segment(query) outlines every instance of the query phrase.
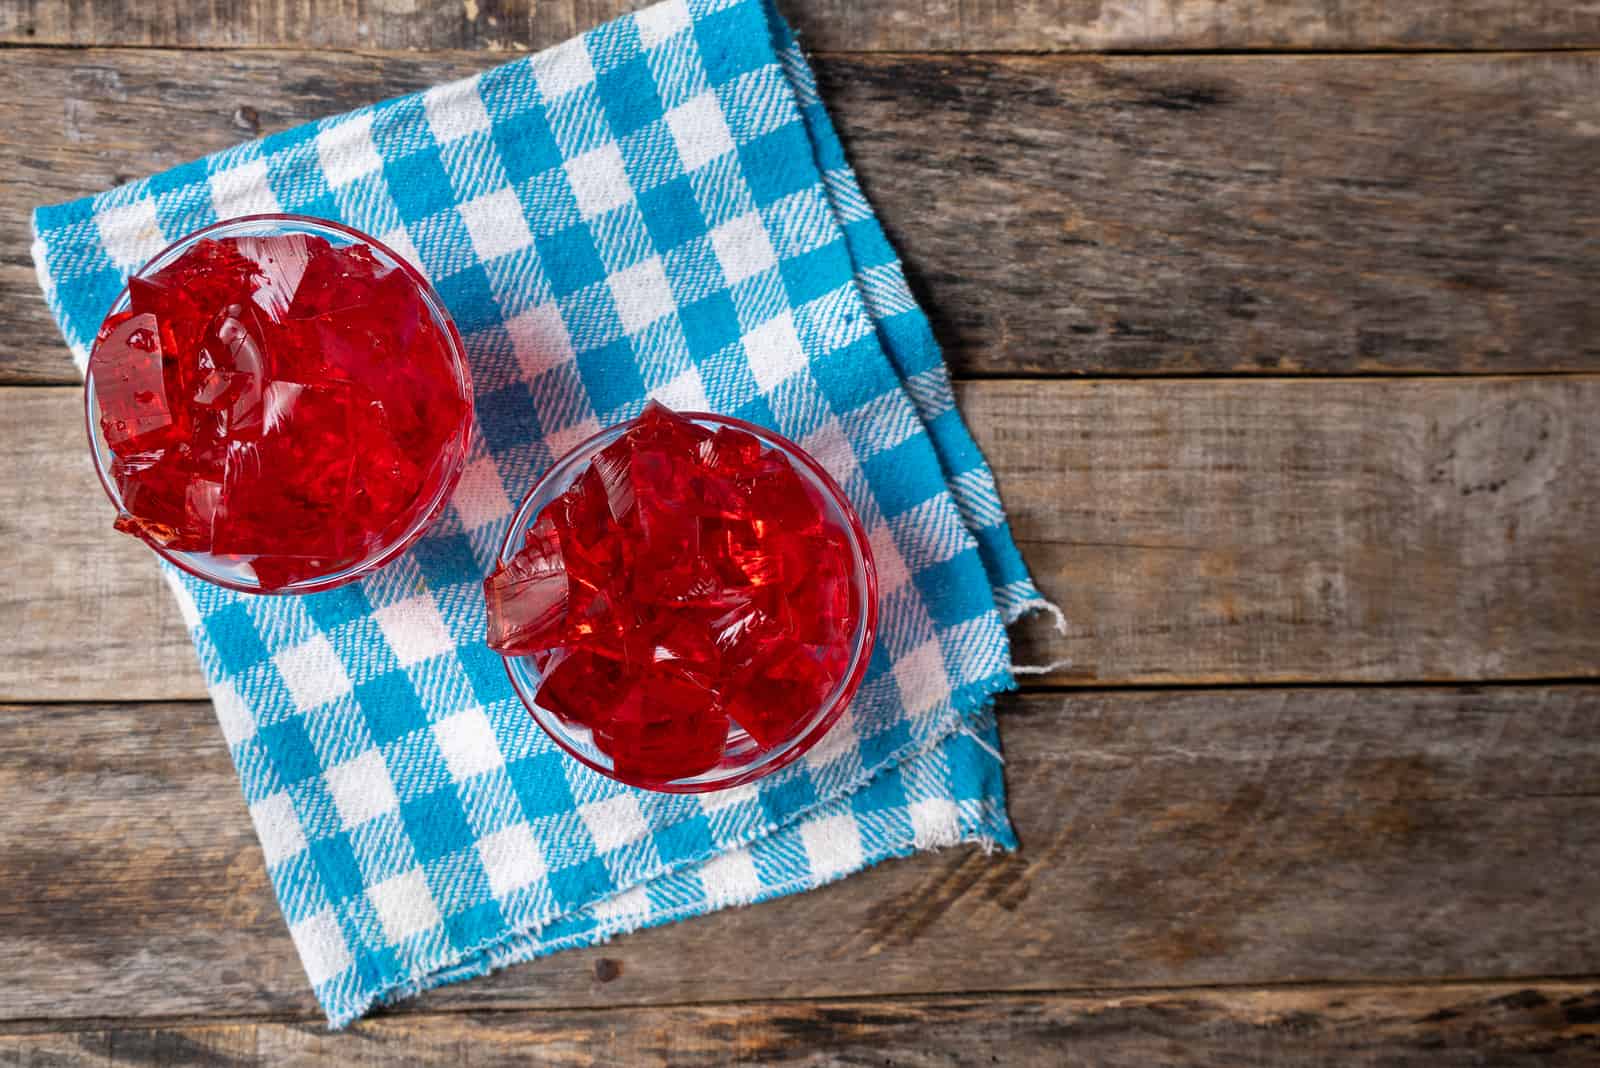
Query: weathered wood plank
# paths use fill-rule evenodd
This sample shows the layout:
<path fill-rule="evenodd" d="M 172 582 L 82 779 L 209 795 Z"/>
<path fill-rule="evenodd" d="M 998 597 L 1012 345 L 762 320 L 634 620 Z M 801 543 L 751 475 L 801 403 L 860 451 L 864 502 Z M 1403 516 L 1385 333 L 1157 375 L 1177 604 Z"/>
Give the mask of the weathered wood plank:
<path fill-rule="evenodd" d="M 819 75 L 852 154 L 959 373 L 1119 374 L 1587 370 L 1600 369 L 1600 312 L 1583 297 L 1600 279 L 1594 248 L 1600 220 L 1583 191 L 1600 162 L 1600 55 L 1496 57 L 1202 58 L 1087 61 L 1027 58 L 958 61 L 882 58 L 823 65 Z"/>
<path fill-rule="evenodd" d="M 958 374 L 1121 374 L 1600 370 L 1600 309 L 1587 297 L 1600 286 L 1600 217 L 1592 208 L 1591 177 L 1600 165 L 1600 54 L 1285 58 L 825 57 L 819 74 L 868 190 L 903 250 Z M 199 53 L 14 49 L 0 69 L 0 168 L 14 179 L 0 188 L 0 382 L 67 382 L 73 374 L 37 291 L 25 223 L 32 206 L 87 194 L 247 138 L 484 67 L 480 54 L 358 56 L 287 52 Z"/>
<path fill-rule="evenodd" d="M 74 389 L 9 389 L 0 394 L 0 447 L 10 466 L 0 484 L 0 575 L 0 620 L 0 694 L 29 699 L 56 699 L 84 692 L 109 700 L 206 696 L 196 660 L 175 603 L 148 551 L 108 529 L 114 514 L 94 474 L 83 426 L 81 391 Z"/>
<path fill-rule="evenodd" d="M 1155 51 L 1275 49 L 1319 50 L 1572 48 L 1600 44 L 1600 7 L 1589 1 L 1452 0 L 1448 3 L 1396 3 L 1383 0 L 1151 0 L 873 0 L 782 0 L 780 7 L 813 48 L 844 51 Z M 456 4 L 421 0 L 146 0 L 131 6 L 115 0 L 0 0 L 0 42 L 19 44 L 274 46 L 329 48 L 522 50 L 547 46 L 645 4 L 646 0 L 463 0 Z"/>
<path fill-rule="evenodd" d="M 1311 979 L 1361 981 L 1587 975 L 1600 971 L 1600 867 L 1600 686 L 1458 688 L 1336 689 L 1057 694 L 1007 699 L 1001 714 L 1013 815 L 1025 848 L 1013 857 L 959 849 L 886 865 L 817 892 L 651 931 L 428 993 L 418 1007 L 460 1009 L 678 1004 L 744 999 L 1275 983 Z M 270 891 L 221 741 L 205 704 L 0 707 L 0 857 L 0 957 L 18 980 L 0 986 L 0 1019 L 315 1012 Z M 785 946 L 801 937 L 803 952 L 750 953 L 750 946 Z"/>
<path fill-rule="evenodd" d="M 888 1064 L 907 1068 L 991 1065 L 1056 1066 L 1066 1062 L 1139 1068 L 1154 1064 L 1279 1068 L 1341 1064 L 1403 1066 L 1539 1066 L 1592 1064 L 1600 1027 L 1600 990 L 1578 982 L 1175 992 L 1110 996 L 1042 995 L 792 1001 L 605 1011 L 412 1015 L 374 1019 L 334 1035 L 312 1022 L 225 1022 L 0 1035 L 0 1066 L 196 1065 L 261 1066 L 409 1064 L 419 1068 L 540 1064 L 571 1066 Z"/>
<path fill-rule="evenodd" d="M 1041 586 L 1061 603 L 1072 626 L 1064 640 L 1038 619 L 1021 629 L 1020 662 L 1073 661 L 1060 680 L 1106 683 L 1344 680 L 1383 681 L 1594 676 L 1600 669 L 1600 555 L 1590 535 L 1600 518 L 1596 492 L 1585 485 L 1600 453 L 1600 378 L 1062 383 L 970 382 L 959 393 L 974 432 L 994 466 L 1019 540 Z"/>
<path fill-rule="evenodd" d="M 1036 620 L 1018 630 L 1022 662 L 1072 661 L 1056 682 L 1102 685 L 1322 681 L 1433 681 L 1594 676 L 1600 669 L 1600 555 L 1591 536 L 1600 521 L 1600 377 L 1510 379 L 1250 380 L 1091 383 L 982 381 L 961 386 L 962 406 L 997 472 L 1023 551 L 1045 591 L 1061 601 L 1072 624 L 1065 637 Z M 181 625 L 143 547 L 115 533 L 84 448 L 77 390 L 0 389 L 0 454 L 16 458 L 16 476 L 0 482 L 0 610 L 26 625 L 0 629 L 0 700 L 167 699 L 205 696 Z"/>

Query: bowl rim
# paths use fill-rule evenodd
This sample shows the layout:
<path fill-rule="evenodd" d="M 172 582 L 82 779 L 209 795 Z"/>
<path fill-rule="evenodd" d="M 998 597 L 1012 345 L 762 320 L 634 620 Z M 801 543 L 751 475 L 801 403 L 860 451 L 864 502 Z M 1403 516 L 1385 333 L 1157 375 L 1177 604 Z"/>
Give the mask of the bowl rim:
<path fill-rule="evenodd" d="M 862 596 L 861 637 L 856 641 L 850 668 L 804 728 L 747 767 L 719 778 L 706 778 L 709 772 L 664 782 L 644 781 L 627 776 L 581 752 L 565 735 L 555 714 L 541 708 L 515 665 L 532 662 L 530 657 L 512 657 L 497 653 L 516 694 L 539 728 L 570 756 L 604 776 L 625 785 L 660 793 L 698 794 L 742 786 L 780 770 L 813 748 L 840 718 L 860 688 L 875 646 L 879 609 L 877 569 L 869 538 L 858 513 L 840 486 L 811 454 L 784 435 L 742 419 L 712 412 L 684 410 L 674 413 L 692 421 L 730 427 L 749 433 L 802 467 L 827 495 L 843 519 L 857 558 Z M 496 558 L 497 567 L 510 561 L 531 518 L 532 506 L 541 492 L 559 478 L 578 474 L 592 455 L 626 430 L 632 419 L 620 422 L 588 436 L 555 460 L 525 493 L 512 516 Z"/>
<path fill-rule="evenodd" d="M 200 562 L 213 554 L 180 552 L 137 538 L 166 563 L 197 579 L 228 590 L 264 596 L 292 596 L 325 591 L 355 582 L 392 562 L 413 545 L 439 517 L 453 494 L 466 465 L 474 424 L 474 386 L 464 342 L 446 306 L 421 271 L 389 246 L 357 228 L 325 218 L 291 213 L 259 213 L 232 217 L 206 225 L 171 242 L 129 275 L 129 279 L 142 277 L 167 265 L 167 261 L 201 240 L 222 231 L 269 225 L 292 232 L 330 231 L 353 241 L 368 245 L 387 258 L 416 285 L 430 314 L 444 331 L 465 405 L 463 421 L 445 447 L 456 444 L 461 457 L 402 535 L 380 552 L 337 571 L 271 590 L 220 573 L 208 572 Z M 97 403 L 93 377 L 85 360 L 83 397 L 85 429 L 95 472 L 106 495 L 121 510 L 121 495 L 114 485 L 101 455 L 110 449 L 104 445 L 96 420 Z M 131 307 L 130 288 L 126 280 L 103 319 Z"/>

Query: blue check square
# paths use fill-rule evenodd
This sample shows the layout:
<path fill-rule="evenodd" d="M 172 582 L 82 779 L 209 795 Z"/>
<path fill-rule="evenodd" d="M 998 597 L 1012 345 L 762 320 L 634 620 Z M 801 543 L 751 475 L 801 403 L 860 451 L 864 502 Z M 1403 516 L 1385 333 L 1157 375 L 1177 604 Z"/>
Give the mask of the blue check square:
<path fill-rule="evenodd" d="M 324 769 L 299 717 L 291 717 L 259 728 L 259 740 L 270 756 L 275 771 L 279 780 L 286 785 L 292 785 L 322 773 Z"/>
<path fill-rule="evenodd" d="M 614 135 L 620 139 L 642 126 L 660 119 L 663 109 L 649 65 L 641 53 L 631 59 L 598 76 L 596 80 L 598 90 Z"/>
<path fill-rule="evenodd" d="M 535 239 L 540 261 L 551 283 L 554 295 L 560 297 L 574 293 L 604 278 L 605 271 L 591 235 L 585 225 L 577 224 L 561 231 Z"/>
<path fill-rule="evenodd" d="M 403 221 L 409 223 L 418 221 L 453 207 L 453 199 L 449 194 L 450 182 L 436 151 L 423 151 L 389 162 L 384 165 L 384 176 L 387 187 Z"/>
<path fill-rule="evenodd" d="M 680 177 L 639 194 L 638 203 L 657 251 L 665 252 L 707 232 L 692 188 L 686 178 Z"/>
<path fill-rule="evenodd" d="M 418 860 L 425 863 L 459 849 L 463 843 L 473 840 L 454 787 L 447 785 L 401 806 L 401 815 L 413 849 Z"/>
<path fill-rule="evenodd" d="M 493 128 L 494 143 L 509 180 L 514 183 L 559 167 L 563 159 L 549 125 L 542 111 L 528 108 L 496 123 Z"/>
<path fill-rule="evenodd" d="M 362 711 L 373 741 L 379 745 L 386 745 L 428 725 L 427 717 L 409 677 L 403 670 L 396 668 L 356 687 L 355 692 L 356 701 Z"/>

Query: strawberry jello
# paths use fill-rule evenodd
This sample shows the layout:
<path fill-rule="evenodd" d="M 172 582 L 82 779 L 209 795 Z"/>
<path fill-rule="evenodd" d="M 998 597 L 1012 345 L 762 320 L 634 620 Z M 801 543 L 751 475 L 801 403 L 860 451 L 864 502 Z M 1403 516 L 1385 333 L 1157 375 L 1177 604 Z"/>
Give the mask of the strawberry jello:
<path fill-rule="evenodd" d="M 832 479 L 796 445 L 752 425 L 722 416 L 675 413 L 653 402 L 638 418 L 602 433 L 561 459 L 524 501 L 504 544 L 496 570 L 485 580 L 489 644 L 505 657 L 512 681 L 537 721 L 570 753 L 613 778 L 645 788 L 689 792 L 733 786 L 775 770 L 813 745 L 844 710 L 866 670 L 876 618 L 876 586 L 871 554 L 859 520 Z"/>
<path fill-rule="evenodd" d="M 100 330 L 89 360 L 86 399 L 90 434 L 103 483 L 118 509 L 115 529 L 142 539 L 170 562 L 219 585 L 257 592 L 307 592 L 351 581 L 393 558 L 422 531 L 449 495 L 464 463 L 471 425 L 471 385 L 459 337 L 438 299 L 416 270 L 373 239 L 323 220 L 265 215 L 218 224 L 178 242 L 135 275 Z"/>

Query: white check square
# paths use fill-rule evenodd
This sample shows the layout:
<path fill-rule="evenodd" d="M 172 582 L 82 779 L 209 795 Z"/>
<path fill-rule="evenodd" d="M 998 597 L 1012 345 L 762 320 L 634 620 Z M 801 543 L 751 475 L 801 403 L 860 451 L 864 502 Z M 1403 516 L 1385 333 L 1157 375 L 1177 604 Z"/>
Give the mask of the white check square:
<path fill-rule="evenodd" d="M 310 982 L 315 986 L 334 978 L 345 970 L 353 960 L 333 910 L 325 909 L 315 915 L 290 927 L 290 933 Z"/>
<path fill-rule="evenodd" d="M 625 331 L 630 334 L 637 332 L 676 310 L 676 303 L 660 257 L 652 257 L 608 277 L 614 302 Z"/>
<path fill-rule="evenodd" d="M 642 918 L 650 913 L 650 905 L 647 893 L 643 886 L 635 886 L 629 889 L 598 902 L 592 910 L 596 919 L 603 921 L 611 921 Z"/>
<path fill-rule="evenodd" d="M 423 94 L 424 109 L 429 127 L 436 141 L 444 145 L 476 132 L 490 130 L 491 122 L 478 91 L 478 80 L 476 76 L 432 88 Z"/>
<path fill-rule="evenodd" d="M 698 873 L 708 901 L 715 907 L 748 903 L 762 890 L 762 884 L 751 855 L 747 849 L 740 848 L 712 857 L 699 867 Z"/>
<path fill-rule="evenodd" d="M 859 867 L 864 861 L 858 826 L 852 814 L 845 813 L 821 819 L 802 821 L 800 829 L 813 876 L 819 880 L 841 875 Z"/>
<path fill-rule="evenodd" d="M 304 713 L 341 697 L 351 691 L 352 684 L 337 654 L 325 636 L 317 634 L 302 644 L 280 652 L 274 658 L 274 662 L 297 708 Z"/>
<path fill-rule="evenodd" d="M 398 808 L 398 800 L 382 754 L 372 748 L 360 756 L 326 771 L 325 781 L 345 829 L 352 829 L 372 819 Z"/>
<path fill-rule="evenodd" d="M 306 848 L 307 844 L 300 821 L 288 792 L 280 791 L 250 806 L 249 812 L 262 848 L 266 864 L 269 868 L 297 854 Z"/>
<path fill-rule="evenodd" d="M 594 81 L 595 73 L 583 37 L 576 37 L 561 44 L 547 49 L 533 56 L 531 60 L 539 90 L 545 101 L 553 101 Z"/>
<path fill-rule="evenodd" d="M 675 411 L 706 411 L 711 408 L 702 377 L 697 368 L 691 366 L 671 380 L 653 391 L 655 398 Z"/>
<path fill-rule="evenodd" d="M 753 803 L 759 799 L 759 788 L 753 783 L 747 783 L 736 787 L 708 792 L 697 795 L 703 810 L 709 814 L 732 808 L 745 803 Z"/>
<path fill-rule="evenodd" d="M 228 745 L 233 748 L 256 734 L 257 725 L 250 707 L 239 695 L 231 680 L 224 678 L 209 688 L 213 708 Z"/>
<path fill-rule="evenodd" d="M 945 798 L 926 798 L 914 802 L 908 807 L 916 847 L 922 849 L 954 843 L 959 833 L 959 816 L 957 807 L 952 799 Z"/>
<path fill-rule="evenodd" d="M 871 546 L 878 579 L 880 599 L 898 590 L 909 580 L 909 570 L 896 544 L 892 530 L 888 523 L 880 522 L 869 534 L 869 542 Z"/>
<path fill-rule="evenodd" d="M 512 506 L 492 457 L 483 457 L 466 464 L 451 500 L 466 529 L 475 530 L 507 517 L 512 513 Z"/>
<path fill-rule="evenodd" d="M 714 250 L 730 286 L 778 264 L 776 254 L 760 213 L 751 211 L 710 231 L 710 237 Z"/>
<path fill-rule="evenodd" d="M 893 672 L 904 706 L 909 714 L 916 715 L 927 711 L 949 696 L 950 684 L 945 670 L 943 655 L 937 639 L 931 639 L 899 658 L 894 664 Z"/>
<path fill-rule="evenodd" d="M 533 238 L 520 202 L 513 188 L 507 186 L 460 204 L 457 209 L 470 235 L 474 249 L 480 261 L 486 261 L 521 250 L 533 244 Z"/>
<path fill-rule="evenodd" d="M 664 118 L 676 146 L 686 172 L 692 172 L 734 149 L 734 143 L 719 102 L 714 93 L 708 91 L 667 112 Z"/>
<path fill-rule="evenodd" d="M 655 47 L 663 41 L 689 27 L 691 20 L 687 4 L 682 0 L 667 0 L 636 12 L 634 20 L 643 47 L 647 49 Z"/>
<path fill-rule="evenodd" d="M 455 643 L 431 595 L 424 593 L 403 601 L 388 605 L 375 611 L 373 617 L 402 667 L 408 667 L 454 649 Z"/>
<path fill-rule="evenodd" d="M 367 893 L 376 910 L 386 938 L 390 944 L 396 944 L 411 936 L 427 930 L 440 923 L 440 915 L 421 868 L 414 868 L 404 874 L 392 878 L 370 888 Z"/>
<path fill-rule="evenodd" d="M 382 169 L 383 163 L 371 138 L 372 115 L 366 112 L 322 131 L 316 137 L 316 147 L 323 172 L 330 187 L 337 189 Z"/>
<path fill-rule="evenodd" d="M 836 481 L 848 491 L 860 470 L 854 449 L 837 420 L 830 418 L 801 441 L 802 447 L 813 456 Z"/>
<path fill-rule="evenodd" d="M 751 372 L 762 392 L 769 392 L 807 364 L 805 353 L 794 326 L 792 313 L 787 311 L 761 324 L 742 338 L 749 361 Z"/>
<path fill-rule="evenodd" d="M 594 841 L 597 852 L 603 853 L 628 845 L 645 837 L 650 832 L 636 798 L 631 794 L 621 794 L 608 799 L 580 806 L 579 813 Z"/>
<path fill-rule="evenodd" d="M 454 780 L 460 782 L 504 764 L 504 757 L 488 718 L 481 709 L 474 707 L 462 711 L 435 723 L 433 727 L 436 739 Z"/>
<path fill-rule="evenodd" d="M 551 457 L 561 457 L 577 445 L 596 434 L 600 429 L 598 421 L 594 416 L 587 416 L 570 425 L 546 434 L 546 447 Z"/>
<path fill-rule="evenodd" d="M 234 167 L 214 173 L 208 179 L 214 210 L 219 220 L 254 214 L 270 214 L 282 212 L 282 207 L 270 185 L 268 168 L 265 159 L 257 158 Z"/>
<path fill-rule="evenodd" d="M 405 226 L 399 226 L 380 236 L 379 241 L 397 255 L 425 276 L 427 274 L 420 256 Z"/>
<path fill-rule="evenodd" d="M 808 767 L 819 772 L 835 761 L 848 758 L 857 752 L 858 739 L 854 726 L 854 717 L 848 708 L 840 719 L 804 756 Z"/>
<path fill-rule="evenodd" d="M 535 306 L 507 320 L 504 325 L 510 337 L 519 366 L 525 379 L 530 382 L 549 369 L 572 362 L 575 355 L 570 335 L 558 305 L 552 302 Z"/>
<path fill-rule="evenodd" d="M 498 899 L 514 891 L 542 879 L 546 873 L 546 862 L 528 824 L 518 823 L 477 840 L 477 850 L 488 877 L 491 891 Z"/>
<path fill-rule="evenodd" d="M 95 221 L 103 246 L 115 265 L 124 268 L 138 268 L 165 248 L 167 244 L 158 221 L 155 200 L 146 198 L 127 205 L 102 209 L 95 214 Z"/>
<path fill-rule="evenodd" d="M 565 162 L 564 169 L 578 205 L 581 217 L 588 219 L 622 205 L 633 199 L 634 194 L 619 147 L 615 142 L 610 142 Z"/>

